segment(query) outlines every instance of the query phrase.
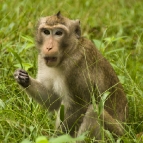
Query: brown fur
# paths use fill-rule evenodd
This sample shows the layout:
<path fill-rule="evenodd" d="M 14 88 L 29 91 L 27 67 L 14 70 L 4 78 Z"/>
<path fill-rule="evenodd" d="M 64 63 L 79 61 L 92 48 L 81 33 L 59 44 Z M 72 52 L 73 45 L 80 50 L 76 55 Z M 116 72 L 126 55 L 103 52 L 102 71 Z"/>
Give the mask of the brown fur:
<path fill-rule="evenodd" d="M 94 137 L 99 140 L 101 139 L 100 126 L 104 125 L 105 129 L 107 129 L 112 133 L 118 135 L 123 135 L 124 133 L 122 123 L 125 122 L 128 110 L 127 101 L 125 94 L 117 76 L 109 63 L 100 53 L 96 48 L 93 43 L 85 38 L 81 37 L 80 26 L 79 20 L 71 20 L 62 16 L 59 12 L 56 15 L 45 17 L 40 20 L 37 29 L 37 37 L 36 35 L 37 46 L 39 50 L 38 63 L 38 72 L 36 80 L 30 77 L 26 71 L 22 70 L 17 70 L 14 74 L 15 78 L 20 85 L 25 88 L 27 93 L 41 104 L 46 107 L 49 111 L 58 110 L 58 115 L 56 123 L 56 128 L 64 133 L 67 132 L 72 136 L 82 135 L 81 134 L 89 129 L 89 135 L 91 138 Z M 102 96 L 106 91 L 110 92 L 105 102 L 104 109 L 100 116 L 98 112 L 95 112 L 93 105 L 96 103 L 96 107 L 97 109 Z M 60 117 L 60 112 L 59 108 L 61 104 L 64 105 L 64 120 L 61 124 Z M 48 35 L 44 33 L 43 28 L 49 31 Z M 56 57 L 57 60 L 51 61 Z M 93 101 L 93 95 L 95 100 L 95 103 Z"/>

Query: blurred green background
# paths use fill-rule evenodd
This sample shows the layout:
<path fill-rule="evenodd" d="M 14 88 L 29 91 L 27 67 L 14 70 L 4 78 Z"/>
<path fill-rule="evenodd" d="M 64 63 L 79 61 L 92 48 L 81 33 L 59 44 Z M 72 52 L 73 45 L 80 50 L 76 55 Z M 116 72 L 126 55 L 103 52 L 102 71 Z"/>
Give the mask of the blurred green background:
<path fill-rule="evenodd" d="M 93 42 L 101 52 L 111 63 L 124 87 L 128 99 L 130 111 L 129 112 L 129 118 L 126 131 L 126 135 L 123 137 L 125 142 L 141 142 L 141 134 L 138 133 L 143 132 L 143 79 L 142 81 L 143 70 L 143 0 L 106 0 L 64 0 L 60 1 L 56 0 L 12 0 L 0 0 L 0 75 L 0 142 L 4 143 L 11 142 L 20 142 L 27 138 L 32 141 L 37 137 L 44 134 L 50 138 L 54 133 L 54 116 L 48 113 L 37 104 L 22 91 L 14 80 L 13 73 L 17 68 L 23 68 L 29 72 L 34 77 L 36 76 L 37 66 L 37 51 L 35 47 L 34 36 L 35 38 L 35 26 L 39 18 L 43 16 L 52 15 L 56 13 L 60 10 L 63 15 L 72 19 L 80 19 L 82 31 L 82 35 L 93 41 Z M 139 134 L 137 137 L 136 134 Z"/>

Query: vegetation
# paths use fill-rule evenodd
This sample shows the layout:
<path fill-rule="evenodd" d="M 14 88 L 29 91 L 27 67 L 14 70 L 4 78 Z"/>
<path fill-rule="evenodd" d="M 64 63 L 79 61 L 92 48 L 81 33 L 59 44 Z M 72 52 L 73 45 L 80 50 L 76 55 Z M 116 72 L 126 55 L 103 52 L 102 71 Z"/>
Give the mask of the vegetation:
<path fill-rule="evenodd" d="M 60 10 L 62 14 L 73 19 L 80 19 L 82 28 L 82 34 L 93 41 L 99 49 L 110 62 L 116 71 L 120 80 L 123 85 L 128 98 L 129 108 L 129 117 L 128 122 L 126 125 L 126 132 L 124 136 L 117 139 L 118 143 L 122 139 L 125 143 L 132 142 L 138 143 L 143 142 L 143 136 L 141 132 L 143 131 L 143 82 L 142 78 L 143 72 L 143 14 L 143 0 L 110 0 L 106 1 L 102 0 L 64 0 L 60 1 L 56 0 L 21 0 L 0 0 L 0 74 L 0 143 L 19 143 L 25 140 L 25 142 L 34 142 L 40 136 L 46 136 L 48 139 L 53 137 L 54 133 L 54 115 L 49 114 L 22 91 L 14 80 L 13 73 L 17 68 L 25 68 L 34 78 L 37 70 L 37 51 L 35 47 L 34 38 L 35 26 L 38 19 L 42 16 L 52 15 L 56 13 Z M 110 142 L 115 142 L 112 137 Z"/>

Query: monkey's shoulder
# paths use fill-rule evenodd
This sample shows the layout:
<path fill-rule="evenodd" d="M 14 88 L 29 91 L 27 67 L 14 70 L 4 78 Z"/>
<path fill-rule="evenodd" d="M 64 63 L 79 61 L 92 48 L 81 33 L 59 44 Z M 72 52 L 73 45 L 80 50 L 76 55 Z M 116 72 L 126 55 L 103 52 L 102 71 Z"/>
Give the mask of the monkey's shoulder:
<path fill-rule="evenodd" d="M 95 54 L 100 54 L 99 50 L 97 49 L 95 44 L 90 40 L 84 37 L 81 37 L 79 40 L 79 44 L 83 47 L 85 47 L 83 48 L 87 51 L 90 51 L 91 54 L 93 51 L 93 54 L 97 53 Z"/>
<path fill-rule="evenodd" d="M 104 58 L 104 57 L 97 48 L 95 44 L 90 40 L 84 37 L 81 37 L 79 41 L 79 42 L 81 53 L 83 53 L 84 56 L 86 53 L 86 57 L 88 57 L 89 61 L 90 59 L 92 63 L 93 62 L 98 59 L 100 59 L 100 62 L 105 61 L 107 60 Z"/>
<path fill-rule="evenodd" d="M 79 43 L 85 46 L 87 48 L 96 46 L 92 43 L 93 42 L 85 37 L 81 37 L 79 40 Z"/>

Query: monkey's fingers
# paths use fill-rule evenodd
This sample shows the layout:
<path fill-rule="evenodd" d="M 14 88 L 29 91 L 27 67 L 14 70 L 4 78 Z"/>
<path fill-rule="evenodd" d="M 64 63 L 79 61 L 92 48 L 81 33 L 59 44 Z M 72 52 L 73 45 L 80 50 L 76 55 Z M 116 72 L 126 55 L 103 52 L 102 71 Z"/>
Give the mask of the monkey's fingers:
<path fill-rule="evenodd" d="M 28 87 L 30 82 L 28 73 L 26 71 L 19 69 L 15 71 L 14 76 L 15 80 L 22 86 L 24 87 Z"/>
<path fill-rule="evenodd" d="M 29 76 L 18 75 L 18 79 L 20 79 L 22 81 L 27 82 L 29 80 Z"/>
<path fill-rule="evenodd" d="M 19 74 L 17 75 L 22 76 L 28 79 L 29 77 L 28 73 L 19 72 Z"/>
<path fill-rule="evenodd" d="M 29 74 L 27 72 L 21 69 L 17 69 L 14 73 L 14 76 L 19 75 L 19 73 L 25 73 Z"/>
<path fill-rule="evenodd" d="M 16 81 L 17 79 L 17 81 L 20 85 L 24 87 L 28 87 L 30 85 L 29 76 L 24 76 L 18 75 Z"/>
<path fill-rule="evenodd" d="M 28 74 L 25 70 L 21 69 L 19 69 L 17 70 L 21 73 L 27 74 L 28 76 Z"/>

